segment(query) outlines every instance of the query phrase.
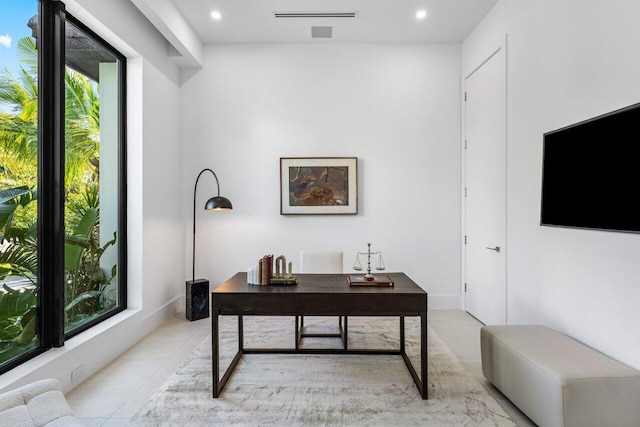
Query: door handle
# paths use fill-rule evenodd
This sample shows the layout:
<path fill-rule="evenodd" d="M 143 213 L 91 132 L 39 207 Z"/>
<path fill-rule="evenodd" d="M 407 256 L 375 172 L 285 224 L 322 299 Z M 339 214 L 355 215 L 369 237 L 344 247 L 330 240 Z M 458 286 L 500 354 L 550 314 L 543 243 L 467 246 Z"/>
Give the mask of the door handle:
<path fill-rule="evenodd" d="M 499 253 L 500 251 L 500 247 L 498 246 L 494 247 L 486 247 L 486 249 L 494 251 Z"/>

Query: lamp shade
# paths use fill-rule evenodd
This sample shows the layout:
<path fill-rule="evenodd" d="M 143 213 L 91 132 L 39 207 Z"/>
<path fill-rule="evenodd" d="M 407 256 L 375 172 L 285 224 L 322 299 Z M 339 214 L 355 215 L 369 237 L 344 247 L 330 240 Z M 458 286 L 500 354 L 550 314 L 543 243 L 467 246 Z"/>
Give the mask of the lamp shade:
<path fill-rule="evenodd" d="M 206 202 L 205 206 L 205 210 L 228 210 L 233 209 L 232 204 L 229 199 L 221 196 L 216 196 L 211 198 Z"/>

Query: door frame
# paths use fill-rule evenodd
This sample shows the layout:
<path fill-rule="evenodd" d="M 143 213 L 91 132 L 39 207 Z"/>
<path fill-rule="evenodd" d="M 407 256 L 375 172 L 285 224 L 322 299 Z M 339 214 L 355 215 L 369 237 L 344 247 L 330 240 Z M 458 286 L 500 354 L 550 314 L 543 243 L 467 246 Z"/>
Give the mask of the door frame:
<path fill-rule="evenodd" d="M 485 64 L 501 51 L 504 53 L 505 89 L 504 93 L 505 119 L 504 139 L 505 143 L 505 184 L 504 191 L 505 199 L 504 214 L 505 222 L 504 226 L 505 246 L 501 249 L 505 260 L 504 264 L 505 292 L 505 324 L 509 323 L 508 309 L 509 305 L 508 294 L 509 285 L 508 280 L 508 239 L 508 191 L 508 122 L 508 33 L 501 40 L 494 44 L 489 54 L 482 57 L 471 70 L 461 77 L 461 112 L 462 122 L 461 145 L 461 181 L 460 196 L 462 201 L 461 206 L 461 275 L 460 279 L 461 309 L 466 312 L 467 303 L 466 286 L 467 261 L 466 246 L 466 226 L 467 222 L 466 209 L 466 172 L 467 158 L 466 141 L 467 137 L 466 84 L 467 80 Z"/>

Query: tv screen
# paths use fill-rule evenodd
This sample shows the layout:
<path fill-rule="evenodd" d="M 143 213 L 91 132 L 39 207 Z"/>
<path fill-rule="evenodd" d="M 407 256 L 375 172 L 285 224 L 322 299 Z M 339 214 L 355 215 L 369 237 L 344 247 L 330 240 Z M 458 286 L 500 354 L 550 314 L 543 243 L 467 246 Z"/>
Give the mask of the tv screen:
<path fill-rule="evenodd" d="M 640 232 L 640 103 L 626 108 L 544 134 L 541 225 L 620 231 L 625 232 Z"/>

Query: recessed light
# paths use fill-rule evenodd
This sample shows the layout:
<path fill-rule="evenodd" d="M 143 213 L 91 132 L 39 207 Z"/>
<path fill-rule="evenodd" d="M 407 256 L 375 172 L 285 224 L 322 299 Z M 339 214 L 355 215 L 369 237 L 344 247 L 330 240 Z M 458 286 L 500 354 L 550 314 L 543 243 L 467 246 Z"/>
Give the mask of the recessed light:
<path fill-rule="evenodd" d="M 419 10 L 418 12 L 417 10 L 416 17 L 417 19 L 421 20 L 426 18 L 427 14 L 426 10 Z"/>
<path fill-rule="evenodd" d="M 220 20 L 221 18 L 221 13 L 218 11 L 212 11 L 211 13 L 211 17 L 215 20 Z"/>

